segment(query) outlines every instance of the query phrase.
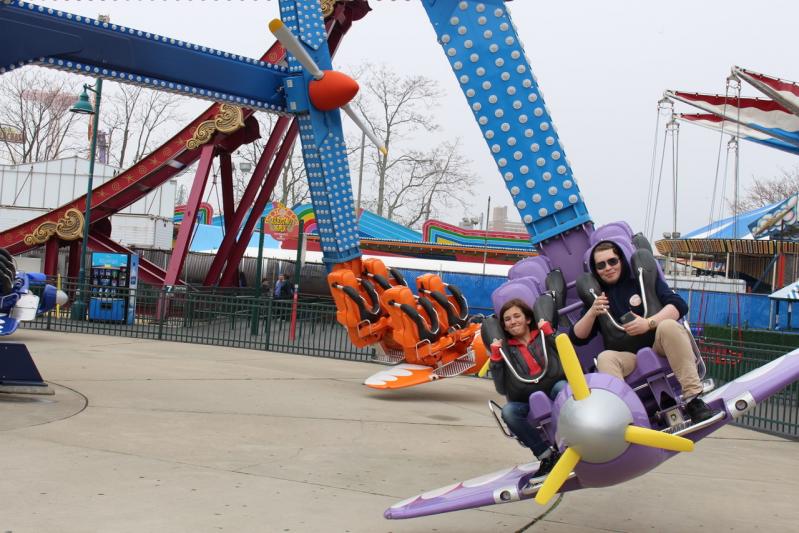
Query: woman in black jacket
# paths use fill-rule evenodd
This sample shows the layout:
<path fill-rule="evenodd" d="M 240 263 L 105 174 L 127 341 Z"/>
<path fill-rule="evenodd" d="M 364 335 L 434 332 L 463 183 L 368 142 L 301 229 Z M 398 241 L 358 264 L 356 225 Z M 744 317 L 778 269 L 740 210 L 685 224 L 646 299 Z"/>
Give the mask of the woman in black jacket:
<path fill-rule="evenodd" d="M 566 384 L 562 370 L 551 342 L 548 361 L 544 360 L 539 333 L 549 337 L 554 333 L 550 324 L 541 318 L 536 329 L 530 329 L 535 317 L 528 304 L 519 299 L 511 299 L 503 305 L 500 312 L 501 323 L 507 337 L 507 363 L 500 352 L 503 343 L 501 339 L 493 339 L 491 346 L 491 358 L 490 367 L 497 392 L 506 396 L 508 401 L 501 411 L 503 419 L 510 429 L 524 445 L 530 448 L 541 463 L 535 477 L 546 475 L 557 461 L 560 452 L 549 447 L 542 438 L 539 430 L 531 425 L 528 421 L 530 395 L 540 389 L 553 399 Z M 541 378 L 533 384 L 518 380 L 517 375 L 526 381 Z M 514 372 L 506 366 L 512 363 Z"/>

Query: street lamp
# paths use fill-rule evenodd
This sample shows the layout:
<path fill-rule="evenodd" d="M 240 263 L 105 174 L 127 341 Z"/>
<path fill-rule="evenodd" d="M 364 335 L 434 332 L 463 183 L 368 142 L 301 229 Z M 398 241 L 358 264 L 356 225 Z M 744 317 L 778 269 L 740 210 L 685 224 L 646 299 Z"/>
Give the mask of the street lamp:
<path fill-rule="evenodd" d="M 93 179 L 100 106 L 103 80 L 98 78 L 94 86 L 84 84 L 82 92 L 70 111 L 79 114 L 92 114 L 92 130 L 89 159 L 89 168 L 87 190 L 84 217 L 83 236 L 81 249 L 78 285 L 74 302 L 71 309 L 71 318 L 78 320 L 84 320 L 86 315 L 86 304 L 84 300 L 86 269 L 86 260 L 91 211 L 91 199 L 93 188 Z M 94 107 L 89 99 L 88 90 L 96 94 Z"/>

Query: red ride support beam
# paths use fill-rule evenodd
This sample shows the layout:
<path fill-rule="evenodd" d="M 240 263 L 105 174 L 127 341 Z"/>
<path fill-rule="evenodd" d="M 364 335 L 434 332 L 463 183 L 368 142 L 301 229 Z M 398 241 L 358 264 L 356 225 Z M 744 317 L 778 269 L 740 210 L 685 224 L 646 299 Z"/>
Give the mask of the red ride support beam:
<path fill-rule="evenodd" d="M 59 247 L 60 245 L 59 239 L 53 236 L 46 242 L 45 250 L 44 265 L 44 274 L 48 276 L 57 276 Z"/>
<path fill-rule="evenodd" d="M 216 285 L 231 251 L 236 243 L 238 232 L 262 185 L 270 163 L 278 148 L 281 140 L 292 119 L 288 117 L 280 117 L 275 124 L 267 142 L 244 192 L 234 216 L 232 224 L 233 231 L 227 231 L 205 279 L 203 285 L 208 286 Z"/>
<path fill-rule="evenodd" d="M 225 234 L 235 232 L 232 227 L 234 212 L 234 188 L 232 167 L 231 154 L 228 152 L 222 152 L 219 154 L 221 181 Z"/>
<path fill-rule="evenodd" d="M 81 248 L 81 240 L 70 241 L 69 248 L 68 263 L 67 276 L 73 279 L 77 278 L 79 273 L 79 268 Z"/>
<path fill-rule="evenodd" d="M 164 285 L 175 285 L 179 277 L 192 237 L 197 214 L 210 170 L 212 165 L 215 148 L 214 144 L 207 144 L 203 146 L 195 176 L 186 206 L 186 210 L 178 234 L 167 269 Z"/>
<path fill-rule="evenodd" d="M 284 164 L 290 153 L 298 132 L 299 126 L 297 119 L 293 119 L 290 127 L 270 168 L 264 184 L 253 206 L 253 213 L 261 213 L 268 202 Z M 253 216 L 248 218 L 240 237 L 236 243 L 229 257 L 220 285 L 225 287 L 230 286 L 237 280 L 236 276 L 239 264 L 260 217 Z"/>

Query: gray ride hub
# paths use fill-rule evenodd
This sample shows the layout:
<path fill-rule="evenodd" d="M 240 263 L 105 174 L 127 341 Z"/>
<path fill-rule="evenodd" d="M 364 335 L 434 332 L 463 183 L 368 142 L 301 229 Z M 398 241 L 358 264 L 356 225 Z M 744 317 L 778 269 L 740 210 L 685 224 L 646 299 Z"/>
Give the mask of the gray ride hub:
<path fill-rule="evenodd" d="M 604 463 L 621 455 L 629 445 L 625 438 L 625 430 L 634 420 L 629 408 L 623 400 L 612 393 L 602 389 L 593 389 L 588 397 L 582 400 L 569 399 L 561 409 L 558 421 L 557 436 L 579 453 L 582 460 L 592 463 Z"/>

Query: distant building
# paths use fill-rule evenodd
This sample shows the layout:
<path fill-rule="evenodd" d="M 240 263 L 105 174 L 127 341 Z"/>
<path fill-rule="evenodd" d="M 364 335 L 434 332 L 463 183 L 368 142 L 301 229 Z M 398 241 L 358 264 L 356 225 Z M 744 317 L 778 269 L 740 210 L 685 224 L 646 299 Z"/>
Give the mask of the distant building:
<path fill-rule="evenodd" d="M 4 231 L 30 220 L 84 195 L 87 187 L 89 161 L 76 157 L 18 165 L 0 165 L 0 231 Z M 172 250 L 173 222 L 176 188 L 176 180 L 173 179 L 118 213 L 110 217 L 112 226 L 111 239 L 127 247 Z M 120 171 L 116 167 L 95 162 L 93 186 L 98 187 L 112 178 Z"/>
<path fill-rule="evenodd" d="M 491 231 L 497 231 L 519 233 L 527 233 L 527 230 L 524 224 L 520 221 L 511 221 L 508 217 L 508 206 L 498 206 L 493 208 L 491 216 L 489 220 L 487 229 Z"/>

